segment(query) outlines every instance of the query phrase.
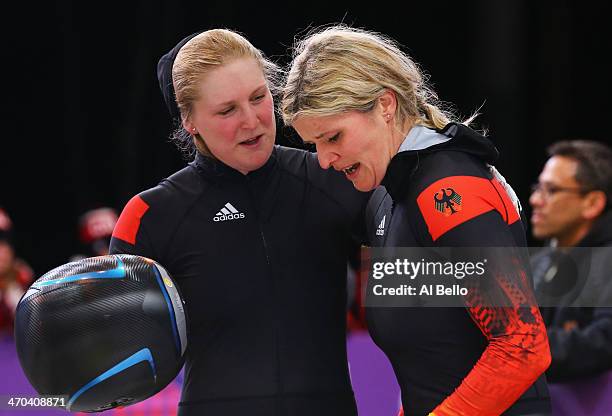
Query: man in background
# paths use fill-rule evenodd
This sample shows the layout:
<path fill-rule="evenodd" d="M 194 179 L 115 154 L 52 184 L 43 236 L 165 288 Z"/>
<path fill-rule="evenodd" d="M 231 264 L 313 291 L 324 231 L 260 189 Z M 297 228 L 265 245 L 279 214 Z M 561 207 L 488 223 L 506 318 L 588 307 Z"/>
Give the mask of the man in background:
<path fill-rule="evenodd" d="M 577 140 L 554 143 L 548 150 L 549 158 L 532 190 L 532 194 L 529 201 L 533 209 L 531 218 L 532 232 L 536 239 L 548 241 L 548 246 L 532 258 L 534 282 L 542 313 L 547 326 L 552 358 L 552 362 L 547 372 L 548 382 L 560 382 L 580 380 L 600 374 L 612 368 L 612 273 L 611 250 L 592 248 L 597 247 L 612 247 L 612 150 L 604 144 L 590 141 Z"/>

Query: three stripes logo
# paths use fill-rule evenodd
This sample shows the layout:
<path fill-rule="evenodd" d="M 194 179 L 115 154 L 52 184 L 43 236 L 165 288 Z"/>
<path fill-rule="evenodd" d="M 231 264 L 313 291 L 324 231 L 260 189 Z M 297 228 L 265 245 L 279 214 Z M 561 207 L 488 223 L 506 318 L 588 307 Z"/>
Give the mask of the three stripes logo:
<path fill-rule="evenodd" d="M 377 228 L 376 233 L 377 236 L 382 236 L 384 235 L 384 231 L 386 215 L 384 216 L 383 216 L 382 220 Z"/>
<path fill-rule="evenodd" d="M 225 221 L 245 218 L 245 214 L 238 211 L 233 205 L 228 202 L 212 219 L 216 222 Z"/>

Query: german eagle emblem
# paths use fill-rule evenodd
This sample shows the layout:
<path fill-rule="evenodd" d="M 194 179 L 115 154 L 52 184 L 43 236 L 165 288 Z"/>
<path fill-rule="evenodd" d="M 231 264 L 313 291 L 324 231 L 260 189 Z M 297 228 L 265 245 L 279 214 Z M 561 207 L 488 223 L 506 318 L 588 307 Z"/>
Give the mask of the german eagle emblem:
<path fill-rule="evenodd" d="M 462 209 L 461 204 L 462 199 L 461 195 L 457 193 L 454 189 L 450 188 L 442 188 L 440 192 L 436 192 L 434 196 L 435 204 L 435 208 L 442 213 L 447 217 L 459 211 Z"/>

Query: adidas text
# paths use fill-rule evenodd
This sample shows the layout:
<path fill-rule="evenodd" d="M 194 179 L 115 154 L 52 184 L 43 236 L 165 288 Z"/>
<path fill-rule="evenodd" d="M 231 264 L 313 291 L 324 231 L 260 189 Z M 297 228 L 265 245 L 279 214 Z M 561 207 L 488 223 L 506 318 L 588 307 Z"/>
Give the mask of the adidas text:
<path fill-rule="evenodd" d="M 231 214 L 227 215 L 216 216 L 212 219 L 216 222 L 245 218 L 245 214 L 243 213 L 239 213 L 235 214 Z"/>

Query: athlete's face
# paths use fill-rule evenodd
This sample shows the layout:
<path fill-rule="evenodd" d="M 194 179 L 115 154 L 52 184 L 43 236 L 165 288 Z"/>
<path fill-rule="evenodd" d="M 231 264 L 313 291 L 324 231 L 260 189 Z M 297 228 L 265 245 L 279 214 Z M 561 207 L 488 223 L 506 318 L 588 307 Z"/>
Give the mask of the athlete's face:
<path fill-rule="evenodd" d="M 344 173 L 357 190 L 364 192 L 370 191 L 380 184 L 386 172 L 389 162 L 397 150 L 393 143 L 392 135 L 389 125 L 389 120 L 385 118 L 379 108 L 375 107 L 372 111 L 366 113 L 354 111 L 330 116 L 299 116 L 292 125 L 305 142 L 315 144 L 320 165 L 324 169 L 333 168 Z"/>
<path fill-rule="evenodd" d="M 265 164 L 271 154 L 275 139 L 276 129 L 272 97 L 262 70 L 254 58 L 237 58 L 209 72 L 200 83 L 199 98 L 194 104 L 191 117 L 184 121 L 184 127 L 191 134 L 198 133 L 202 138 L 213 155 L 227 165 L 245 174 L 259 168 Z"/>
<path fill-rule="evenodd" d="M 563 240 L 570 238 L 585 221 L 584 214 L 584 195 L 580 192 L 581 187 L 575 178 L 576 171 L 578 164 L 574 159 L 560 156 L 553 156 L 547 162 L 538 179 L 538 185 L 529 200 L 533 210 L 531 218 L 532 232 L 536 239 L 543 239 L 555 238 Z"/>

